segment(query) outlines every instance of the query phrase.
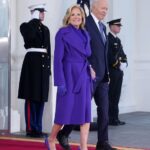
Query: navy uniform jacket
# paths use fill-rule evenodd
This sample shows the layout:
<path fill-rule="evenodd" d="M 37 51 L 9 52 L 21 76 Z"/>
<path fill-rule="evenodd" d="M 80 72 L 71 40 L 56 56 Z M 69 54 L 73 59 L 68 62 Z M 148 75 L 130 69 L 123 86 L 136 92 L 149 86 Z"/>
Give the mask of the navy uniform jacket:
<path fill-rule="evenodd" d="M 114 68 L 119 69 L 120 65 L 120 63 L 127 63 L 127 58 L 123 50 L 123 49 L 120 39 L 118 37 L 114 37 L 109 31 L 108 38 L 108 43 L 109 41 L 108 48 L 108 56 L 109 68 Z"/>
<path fill-rule="evenodd" d="M 50 40 L 50 36 L 49 29 L 44 25 L 37 19 L 33 19 L 27 23 L 23 23 L 20 27 L 20 31 L 23 37 L 24 41 L 24 46 L 27 50 L 28 52 L 28 48 L 43 48 L 47 50 L 47 53 L 41 52 L 30 52 L 26 53 L 23 63 L 22 69 L 21 72 L 19 87 L 18 97 L 23 99 L 27 99 L 35 101 L 46 101 L 48 100 L 49 80 L 49 76 L 51 73 L 51 59 Z"/>

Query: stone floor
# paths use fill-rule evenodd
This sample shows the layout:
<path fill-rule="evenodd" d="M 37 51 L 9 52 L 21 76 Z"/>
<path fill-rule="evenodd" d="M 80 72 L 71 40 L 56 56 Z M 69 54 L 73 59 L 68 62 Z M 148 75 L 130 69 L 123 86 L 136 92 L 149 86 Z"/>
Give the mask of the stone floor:
<path fill-rule="evenodd" d="M 134 113 L 121 114 L 119 119 L 126 122 L 126 125 L 120 126 L 109 126 L 109 140 L 111 144 L 112 145 L 117 146 L 121 146 L 139 148 L 145 148 L 150 149 L 150 112 L 132 112 Z M 96 144 L 97 138 L 97 132 L 93 131 L 91 131 L 89 137 L 89 144 Z M 70 141 L 73 142 L 79 142 L 79 132 L 74 130 L 70 136 Z"/>
<path fill-rule="evenodd" d="M 116 146 L 130 147 L 137 148 L 145 148 L 150 150 L 150 112 L 132 112 L 134 113 L 121 114 L 119 119 L 126 122 L 126 125 L 120 126 L 109 126 L 109 141 L 111 145 Z M 89 140 L 88 143 L 91 144 L 96 144 L 97 140 L 97 132 L 95 131 L 91 131 L 89 136 Z M 79 142 L 79 131 L 73 131 L 70 136 L 69 141 L 72 142 Z M 21 132 L 17 133 L 13 133 L 12 136 L 26 137 L 25 136 L 25 132 Z"/>

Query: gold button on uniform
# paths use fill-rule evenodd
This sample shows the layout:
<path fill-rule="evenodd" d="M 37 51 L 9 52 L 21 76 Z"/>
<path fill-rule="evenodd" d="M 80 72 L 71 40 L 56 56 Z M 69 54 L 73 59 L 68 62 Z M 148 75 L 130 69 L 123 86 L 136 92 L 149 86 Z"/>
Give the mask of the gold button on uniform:
<path fill-rule="evenodd" d="M 44 67 L 44 65 L 41 66 Z"/>
<path fill-rule="evenodd" d="M 46 56 L 42 55 L 42 59 L 43 58 Z"/>

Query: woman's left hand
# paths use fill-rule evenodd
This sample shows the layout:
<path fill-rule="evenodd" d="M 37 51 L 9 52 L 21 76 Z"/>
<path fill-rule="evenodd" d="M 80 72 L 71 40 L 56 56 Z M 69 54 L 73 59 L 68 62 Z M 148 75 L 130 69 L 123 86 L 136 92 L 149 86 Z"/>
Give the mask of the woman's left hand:
<path fill-rule="evenodd" d="M 90 66 L 90 71 L 92 80 L 95 80 L 96 78 L 96 74 L 93 68 Z"/>

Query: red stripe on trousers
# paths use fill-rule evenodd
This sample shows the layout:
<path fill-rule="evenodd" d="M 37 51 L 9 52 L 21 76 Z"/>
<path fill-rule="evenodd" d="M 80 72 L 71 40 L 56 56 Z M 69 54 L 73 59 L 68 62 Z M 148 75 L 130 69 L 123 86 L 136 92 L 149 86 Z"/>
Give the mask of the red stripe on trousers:
<path fill-rule="evenodd" d="M 30 106 L 30 102 L 31 101 L 27 100 L 27 127 L 29 131 L 31 131 L 30 120 L 31 116 L 30 118 L 30 113 L 31 112 L 30 108 L 31 110 Z"/>

